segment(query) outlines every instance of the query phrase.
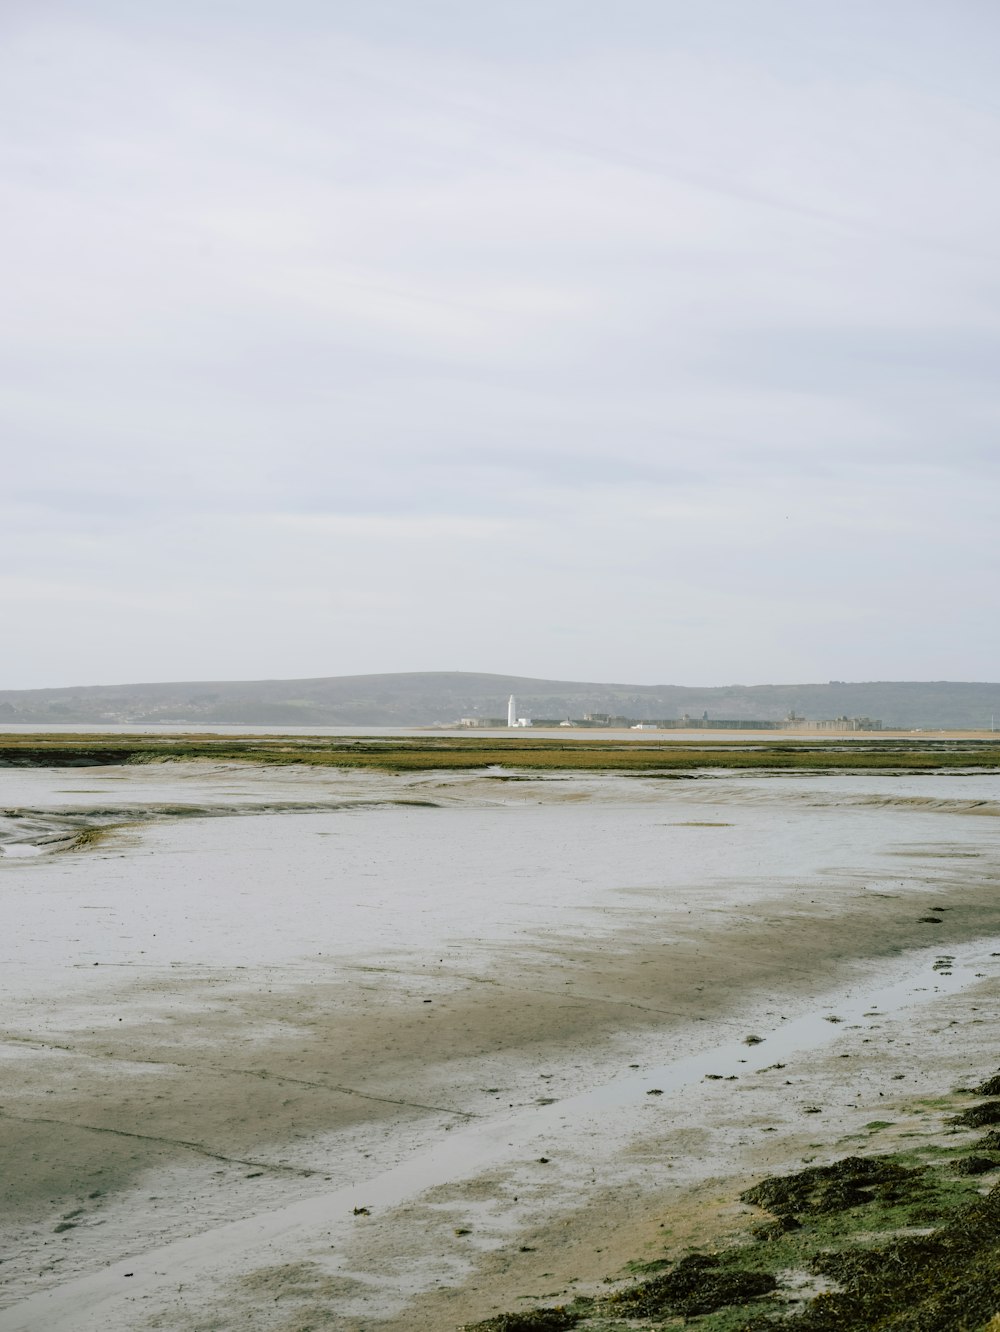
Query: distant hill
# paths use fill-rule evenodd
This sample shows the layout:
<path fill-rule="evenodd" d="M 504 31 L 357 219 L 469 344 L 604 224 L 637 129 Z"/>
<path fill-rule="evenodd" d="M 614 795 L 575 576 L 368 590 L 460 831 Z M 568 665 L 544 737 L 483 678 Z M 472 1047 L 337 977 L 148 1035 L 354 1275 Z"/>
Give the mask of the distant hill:
<path fill-rule="evenodd" d="M 461 717 L 505 717 L 508 695 L 516 695 L 519 715 L 547 719 L 580 718 L 586 713 L 604 713 L 642 720 L 699 717 L 707 711 L 711 719 L 783 720 L 790 712 L 814 720 L 860 715 L 881 719 L 887 727 L 989 729 L 993 713 L 1000 717 L 1000 684 L 947 682 L 831 682 L 824 684 L 732 686 L 705 688 L 671 685 L 653 686 L 548 680 L 496 674 L 428 672 L 349 676 L 300 680 L 158 683 L 0 691 L 0 723 L 153 723 L 333 726 L 415 726 L 451 723 Z"/>

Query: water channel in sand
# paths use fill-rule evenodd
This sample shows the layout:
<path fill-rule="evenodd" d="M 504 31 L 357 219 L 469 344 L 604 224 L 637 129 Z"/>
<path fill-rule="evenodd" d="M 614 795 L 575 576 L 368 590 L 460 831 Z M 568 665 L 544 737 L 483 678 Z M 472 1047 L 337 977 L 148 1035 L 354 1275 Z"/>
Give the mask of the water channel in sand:
<path fill-rule="evenodd" d="M 828 1004 L 847 1025 L 988 975 L 994 932 L 1000 775 L 713 777 L 687 781 L 579 775 L 504 782 L 498 773 L 396 776 L 166 763 L 142 768 L 0 771 L 0 953 L 3 957 L 5 1204 L 9 1219 L 2 1328 L 134 1328 L 138 1298 L 150 1326 L 188 1328 L 192 1314 L 166 1299 L 179 1282 L 216 1282 L 305 1251 L 321 1230 L 326 1262 L 342 1280 L 354 1205 L 395 1208 L 436 1186 L 514 1163 L 554 1137 L 579 1160 L 546 1203 L 557 1213 L 583 1170 L 629 1149 L 649 1113 L 648 1094 L 751 1071 L 836 1036 Z M 415 1261 L 410 1283 L 364 1279 L 366 1328 L 441 1272 Z M 73 830 L 114 824 L 109 839 L 80 852 L 51 851 Z M 766 1059 L 741 1044 L 751 1030 L 766 1038 Z M 261 1308 L 249 1326 L 276 1327 Z"/>

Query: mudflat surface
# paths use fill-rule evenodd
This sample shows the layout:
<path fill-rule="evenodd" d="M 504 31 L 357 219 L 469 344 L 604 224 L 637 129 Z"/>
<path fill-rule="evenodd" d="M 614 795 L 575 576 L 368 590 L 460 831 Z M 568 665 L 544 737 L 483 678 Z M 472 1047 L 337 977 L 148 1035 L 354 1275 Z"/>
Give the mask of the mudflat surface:
<path fill-rule="evenodd" d="M 875 1100 L 917 1117 L 905 1084 L 920 1062 L 924 1083 L 982 1069 L 982 1013 L 994 992 L 1000 918 L 996 889 L 1000 777 L 993 774 L 729 776 L 677 781 L 579 774 L 514 781 L 499 773 L 390 775 L 199 763 L 0 773 L 0 947 L 4 959 L 0 1160 L 5 1224 L 1 1328 L 440 1328 L 597 1281 L 659 1238 L 665 1205 L 680 1217 L 671 1243 L 682 1243 L 722 1178 L 798 1159 L 812 1141 L 864 1132 Z M 109 832 L 72 849 L 82 829 Z"/>

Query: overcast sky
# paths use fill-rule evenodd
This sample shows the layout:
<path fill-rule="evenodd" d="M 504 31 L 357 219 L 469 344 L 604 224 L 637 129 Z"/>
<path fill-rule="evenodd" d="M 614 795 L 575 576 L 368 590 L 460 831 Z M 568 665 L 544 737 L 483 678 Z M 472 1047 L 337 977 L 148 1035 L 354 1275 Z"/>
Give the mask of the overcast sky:
<path fill-rule="evenodd" d="M 499 671 L 577 679 L 704 684 L 860 679 L 998 679 L 998 432 L 1000 428 L 1000 6 L 986 0 L 289 0 L 0 0 L 0 554 L 0 686 L 297 676 L 422 669 Z"/>

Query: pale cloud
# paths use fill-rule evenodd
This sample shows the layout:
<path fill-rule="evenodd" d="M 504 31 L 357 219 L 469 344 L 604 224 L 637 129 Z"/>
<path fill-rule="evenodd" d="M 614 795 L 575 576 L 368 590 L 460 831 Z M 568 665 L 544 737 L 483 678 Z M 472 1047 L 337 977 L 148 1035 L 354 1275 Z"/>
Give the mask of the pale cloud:
<path fill-rule="evenodd" d="M 5 459 L 0 514 L 9 606 L 8 687 L 82 679 L 314 675 L 438 666 L 597 678 L 694 682 L 995 675 L 996 638 L 985 613 L 997 578 L 992 512 L 1000 332 L 1000 119 L 986 58 L 1000 21 L 980 5 L 914 6 L 627 2 L 618 8 L 553 0 L 489 10 L 446 2 L 115 4 L 12 7 L 0 59 L 0 214 L 3 218 L 0 403 Z"/>

